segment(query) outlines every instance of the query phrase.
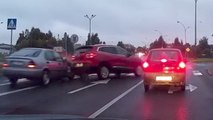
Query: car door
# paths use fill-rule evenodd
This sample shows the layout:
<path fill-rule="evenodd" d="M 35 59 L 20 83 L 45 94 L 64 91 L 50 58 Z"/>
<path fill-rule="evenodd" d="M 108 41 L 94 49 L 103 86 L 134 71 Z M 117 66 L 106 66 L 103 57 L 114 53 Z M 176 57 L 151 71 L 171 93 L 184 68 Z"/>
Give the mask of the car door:
<path fill-rule="evenodd" d="M 57 61 L 57 60 L 54 54 L 54 51 L 49 50 L 45 51 L 44 56 L 44 57 L 46 60 L 46 66 L 50 72 L 51 79 L 52 78 L 54 78 L 60 76 L 60 73 L 59 72 L 61 68 L 61 63 Z"/>
<path fill-rule="evenodd" d="M 58 73 L 60 77 L 66 75 L 67 69 L 67 63 L 63 61 L 63 59 L 59 53 L 55 52 L 54 53 L 54 57 L 57 63 L 57 73 Z"/>
<path fill-rule="evenodd" d="M 119 57 L 118 57 L 116 48 L 111 46 L 103 46 L 105 47 L 100 47 L 99 50 L 101 53 L 101 59 L 100 57 L 101 61 L 105 61 L 106 62 L 112 67 L 119 67 L 120 66 L 119 63 L 120 65 Z"/>
<path fill-rule="evenodd" d="M 129 67 L 129 64 L 132 64 L 128 62 L 128 58 L 131 57 L 127 55 L 129 55 L 128 51 L 127 51 L 124 49 L 120 47 L 116 47 L 118 59 L 119 60 L 118 64 L 119 62 L 119 67 L 120 65 L 122 69 L 127 69 L 125 70 L 129 69 L 128 65 Z"/>

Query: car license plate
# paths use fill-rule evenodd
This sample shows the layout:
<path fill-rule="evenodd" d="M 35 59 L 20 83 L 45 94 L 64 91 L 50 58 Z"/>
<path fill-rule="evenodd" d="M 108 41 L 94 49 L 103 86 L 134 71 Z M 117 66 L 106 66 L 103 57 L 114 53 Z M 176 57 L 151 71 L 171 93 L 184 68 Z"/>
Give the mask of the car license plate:
<path fill-rule="evenodd" d="M 170 76 L 156 76 L 156 81 L 166 81 L 167 82 L 172 81 L 172 77 Z"/>
<path fill-rule="evenodd" d="M 11 62 L 15 65 L 19 65 L 19 66 L 24 64 L 22 63 L 24 62 Z"/>
<path fill-rule="evenodd" d="M 74 66 L 76 67 L 83 67 L 83 63 L 79 63 Z"/>

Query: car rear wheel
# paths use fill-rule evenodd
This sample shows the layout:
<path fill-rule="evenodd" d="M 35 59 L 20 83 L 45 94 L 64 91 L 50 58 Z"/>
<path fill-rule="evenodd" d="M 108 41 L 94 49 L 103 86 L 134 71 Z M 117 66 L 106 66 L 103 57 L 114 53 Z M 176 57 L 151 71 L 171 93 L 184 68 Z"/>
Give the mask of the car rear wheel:
<path fill-rule="evenodd" d="M 108 67 L 104 66 L 100 66 L 98 71 L 98 75 L 99 79 L 107 79 L 109 76 L 110 72 Z"/>
<path fill-rule="evenodd" d="M 48 71 L 44 71 L 43 74 L 41 82 L 43 86 L 44 84 L 45 86 L 50 84 L 50 76 Z"/>
<path fill-rule="evenodd" d="M 142 76 L 142 67 L 141 66 L 137 66 L 135 70 L 135 73 L 134 73 L 136 77 L 138 77 Z"/>
<path fill-rule="evenodd" d="M 181 85 L 181 91 L 185 91 L 185 84 L 183 85 Z"/>
<path fill-rule="evenodd" d="M 17 84 L 18 79 L 16 78 L 11 78 L 9 79 L 10 83 L 10 87 L 13 88 L 14 88 L 18 85 Z"/>
<path fill-rule="evenodd" d="M 121 76 L 121 72 L 117 72 L 115 73 L 116 77 L 116 78 L 120 78 Z"/>
<path fill-rule="evenodd" d="M 144 84 L 145 93 L 146 92 L 148 92 L 150 88 L 150 85 L 146 84 Z"/>
<path fill-rule="evenodd" d="M 72 67 L 68 66 L 67 71 L 67 77 L 69 80 L 73 80 L 75 75 L 71 70 L 71 68 Z"/>

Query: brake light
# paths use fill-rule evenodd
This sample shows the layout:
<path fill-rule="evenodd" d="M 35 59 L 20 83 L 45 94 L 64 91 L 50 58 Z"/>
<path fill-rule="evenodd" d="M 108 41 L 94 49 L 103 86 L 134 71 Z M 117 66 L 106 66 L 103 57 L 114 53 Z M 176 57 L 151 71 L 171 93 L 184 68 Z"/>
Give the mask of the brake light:
<path fill-rule="evenodd" d="M 144 68 L 148 68 L 149 64 L 146 62 L 144 62 L 143 65 Z"/>
<path fill-rule="evenodd" d="M 179 67 L 183 69 L 183 68 L 187 67 L 186 66 L 184 62 L 180 62 L 179 65 Z"/>
<path fill-rule="evenodd" d="M 73 55 L 71 56 L 71 60 L 75 60 L 76 57 Z"/>
<path fill-rule="evenodd" d="M 27 66 L 29 68 L 35 68 L 36 66 L 34 62 L 32 61 L 30 61 Z"/>
<path fill-rule="evenodd" d="M 168 61 L 165 59 L 161 59 L 161 63 L 162 62 L 164 63 Z"/>
<path fill-rule="evenodd" d="M 88 53 L 87 55 L 86 53 L 86 58 L 93 58 L 97 55 L 94 53 Z"/>
<path fill-rule="evenodd" d="M 6 63 L 3 63 L 2 65 L 3 67 L 7 67 L 10 66 Z"/>

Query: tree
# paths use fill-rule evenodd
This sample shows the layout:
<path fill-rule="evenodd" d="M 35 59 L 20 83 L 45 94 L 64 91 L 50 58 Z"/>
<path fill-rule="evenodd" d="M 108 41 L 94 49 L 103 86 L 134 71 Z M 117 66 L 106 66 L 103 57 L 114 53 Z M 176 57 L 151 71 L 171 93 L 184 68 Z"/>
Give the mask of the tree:
<path fill-rule="evenodd" d="M 119 47 L 124 48 L 124 45 L 122 41 L 119 41 L 117 44 L 117 46 L 121 46 Z"/>
<path fill-rule="evenodd" d="M 90 45 L 101 44 L 101 42 L 99 38 L 97 33 L 93 34 L 92 34 L 91 38 L 89 33 L 88 36 L 88 40 L 86 41 L 86 45 Z"/>
<path fill-rule="evenodd" d="M 16 48 L 19 49 L 27 47 L 31 47 L 48 48 L 54 48 L 52 47 L 57 46 L 57 42 L 55 37 L 53 37 L 53 35 L 51 31 L 49 29 L 48 33 L 41 32 L 39 28 L 36 28 L 32 27 L 30 31 L 27 29 L 21 33 L 20 32 L 19 37 L 16 44 Z"/>
<path fill-rule="evenodd" d="M 72 54 L 74 51 L 74 43 L 71 42 L 71 39 L 67 33 L 65 31 L 64 36 L 62 39 L 62 40 L 64 44 L 64 48 L 65 48 L 67 52 Z"/>
<path fill-rule="evenodd" d="M 208 43 L 208 38 L 204 36 L 204 37 L 199 40 L 199 43 L 197 47 L 196 46 L 196 51 L 197 57 L 211 57 L 211 55 L 210 50 L 211 52 L 210 47 Z"/>
<path fill-rule="evenodd" d="M 159 48 L 166 48 L 167 46 L 167 44 L 164 40 L 162 36 L 161 36 L 157 39 L 159 40 L 156 40 L 150 44 L 150 49 Z"/>

